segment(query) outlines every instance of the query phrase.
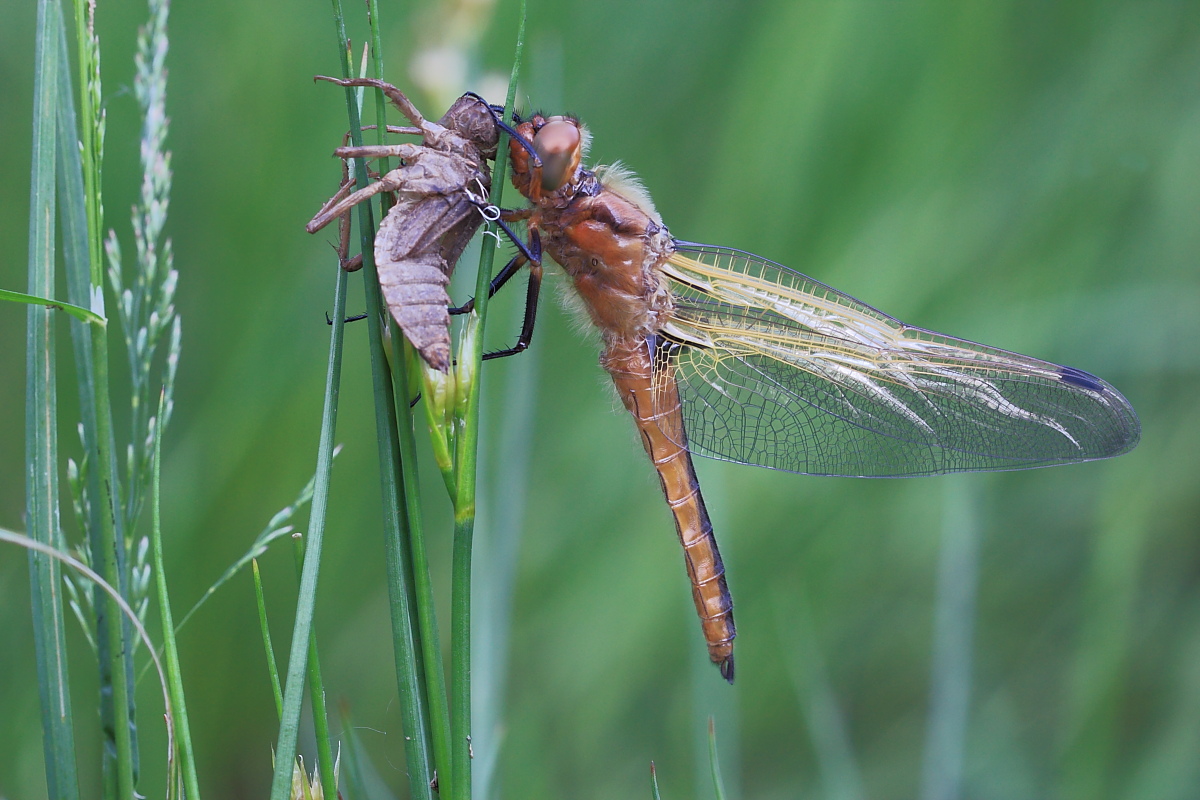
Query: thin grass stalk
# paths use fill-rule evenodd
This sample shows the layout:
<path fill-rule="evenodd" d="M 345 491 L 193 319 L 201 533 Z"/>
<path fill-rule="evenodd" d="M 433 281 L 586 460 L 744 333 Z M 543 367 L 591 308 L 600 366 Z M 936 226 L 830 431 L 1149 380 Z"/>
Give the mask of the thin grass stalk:
<path fill-rule="evenodd" d="M 1128 699 L 1131 663 L 1141 642 L 1137 622 L 1137 606 L 1146 586 L 1145 552 L 1155 516 L 1152 491 L 1129 488 L 1156 479 L 1137 476 L 1124 461 L 1109 472 L 1102 502 L 1096 512 L 1097 526 L 1080 595 L 1082 619 L 1065 676 L 1064 709 L 1060 730 L 1060 768 L 1053 796 L 1074 800 L 1105 796 L 1107 788 L 1117 782 L 1116 764 L 1126 730 L 1123 714 Z"/>
<path fill-rule="evenodd" d="M 426 712 L 420 717 L 426 727 L 423 735 L 432 752 L 434 776 L 450 780 L 450 728 L 444 670 L 441 661 L 440 637 L 424 539 L 413 415 L 410 403 L 409 377 L 414 373 L 408 367 L 414 363 L 415 352 L 389 314 L 384 316 L 390 331 L 394 385 L 399 399 L 394 406 L 395 411 L 401 487 L 404 499 L 402 510 L 406 523 L 401 529 L 407 556 L 401 562 L 410 569 L 404 585 L 409 608 L 416 608 L 418 633 L 414 638 L 418 683 Z M 368 16 L 371 35 L 371 55 L 375 78 L 384 81 L 383 51 L 378 0 L 368 0 Z M 382 92 L 376 90 L 376 141 L 380 144 L 387 142 L 386 117 L 388 105 Z M 380 195 L 381 217 L 389 211 L 391 198 L 386 192 Z M 390 169 L 389 160 L 385 158 L 378 162 L 379 173 L 384 174 Z M 440 789 L 449 794 L 449 786 Z"/>
<path fill-rule="evenodd" d="M 418 668 L 418 680 L 426 710 L 423 719 L 427 727 L 424 736 L 432 752 L 434 777 L 439 780 L 439 792 L 449 795 L 451 777 L 449 712 L 444 672 L 441 660 L 440 636 L 424 538 L 424 531 L 410 386 L 410 377 L 418 373 L 416 352 L 388 313 L 385 322 L 389 326 L 395 391 L 400 479 L 404 499 L 402 510 L 406 523 L 406 542 L 411 573 L 406 584 L 409 607 L 417 610 L 418 635 L 414 639 Z M 372 37 L 372 52 L 375 77 L 383 81 L 384 72 L 377 0 L 368 0 L 368 12 Z M 376 135 L 378 144 L 386 143 L 386 105 L 382 92 L 376 91 Z M 391 198 L 385 193 L 380 196 L 381 216 L 388 213 Z M 388 159 L 381 159 L 380 174 L 388 170 Z"/>
<path fill-rule="evenodd" d="M 392 333 L 393 363 L 400 365 L 394 373 L 398 398 L 397 411 L 401 474 L 412 568 L 413 603 L 417 612 L 421 662 L 423 666 L 424 690 L 428 712 L 429 733 L 436 773 L 443 781 L 439 789 L 448 796 L 452 778 L 450 739 L 451 734 L 447 691 L 439 644 L 440 636 L 425 542 L 414 429 L 414 416 L 407 398 L 411 396 L 409 385 L 410 367 L 416 358 L 415 350 L 399 330 Z"/>
<path fill-rule="evenodd" d="M 192 617 L 219 588 L 230 581 L 248 564 L 254 563 L 255 559 L 264 554 L 272 543 L 278 539 L 292 534 L 295 529 L 293 525 L 287 523 L 307 504 L 312 500 L 316 477 L 315 473 L 305 485 L 292 503 L 277 512 L 253 541 L 247 552 L 229 566 L 206 590 L 183 617 L 175 628 L 177 635 Z M 333 454 L 335 461 L 341 446 L 335 448 Z"/>
<path fill-rule="evenodd" d="M 972 653 L 979 565 L 978 476 L 955 475 L 942 478 L 944 495 L 936 596 L 928 717 L 919 796 L 923 800 L 951 800 L 963 796 L 963 779 L 970 706 Z"/>
<path fill-rule="evenodd" d="M 59 70 L 60 82 L 57 122 L 59 142 L 65 146 L 58 147 L 58 171 L 59 209 L 68 298 L 76 305 L 91 306 L 92 300 L 89 255 L 89 239 L 81 154 L 70 69 Z M 99 329 L 93 334 L 92 326 L 71 322 L 70 327 L 80 413 L 79 429 L 85 465 L 100 451 L 96 439 L 98 431 L 95 376 L 91 355 L 93 335 L 104 337 L 107 332 Z M 87 532 L 100 530 L 101 504 L 89 499 L 102 497 L 97 471 L 87 468 L 81 523 Z M 69 64 L 68 48 L 65 29 L 60 15 L 59 47 L 61 64 Z"/>
<path fill-rule="evenodd" d="M 99 673 L 101 726 L 105 740 L 103 751 L 103 792 L 106 797 L 126 798 L 135 796 L 138 755 L 133 726 L 132 628 L 122 617 L 115 599 L 97 589 L 95 596 Z M 119 487 L 111 407 L 107 336 L 89 336 L 95 426 L 94 449 L 86 454 L 90 461 L 89 502 L 94 508 L 97 525 L 89 530 L 92 558 L 104 580 L 128 596 L 128 581 L 125 571 L 125 543 L 121 523 L 121 493 Z M 105 121 L 101 105 L 99 43 L 94 30 L 94 5 L 76 0 L 75 8 L 80 84 L 81 157 L 88 240 L 89 308 L 105 317 L 102 267 L 103 207 L 101 197 L 101 167 Z"/>
<path fill-rule="evenodd" d="M 481 396 L 490 401 L 484 404 L 481 435 L 479 520 L 473 547 L 487 568 L 474 575 L 472 625 L 472 723 L 475 731 L 473 777 L 477 797 L 495 797 L 492 787 L 504 733 L 504 701 L 509 661 L 509 644 L 516 573 L 521 544 L 532 453 L 532 430 L 537 408 L 536 389 L 540 349 L 532 348 L 513 360 L 498 378 L 493 371 Z"/>
<path fill-rule="evenodd" d="M 301 575 L 284 692 L 283 711 L 277 743 L 271 794 L 272 800 L 287 800 L 292 782 L 292 766 L 295 759 L 309 645 L 327 506 L 339 393 L 344 333 L 347 279 L 340 263 L 336 271 L 334 312 L 323 411 L 307 545 Z"/>
<path fill-rule="evenodd" d="M 27 536 L 0 528 L 0 542 L 15 544 L 28 550 L 53 559 L 84 577 L 113 599 L 124 619 L 128 620 L 139 645 L 146 645 L 158 678 L 162 699 L 168 746 L 167 760 L 168 774 L 172 773 L 174 763 L 173 752 L 175 729 L 175 719 L 171 709 L 171 700 L 166 672 L 162 660 L 154 650 L 153 643 L 138 614 L 117 589 L 109 585 L 95 570 L 60 547 L 45 544 Z"/>
<path fill-rule="evenodd" d="M 786 615 L 781 613 L 776 616 L 777 639 L 781 642 L 791 642 L 795 644 L 785 657 L 793 686 L 814 753 L 822 796 L 835 800 L 864 800 L 867 796 L 860 766 L 848 730 L 847 715 L 840 706 L 829 678 L 819 632 L 813 622 L 808 601 L 802 593 L 799 601 L 778 596 L 774 604 L 777 609 L 787 609 Z"/>
<path fill-rule="evenodd" d="M 62 584 L 58 561 L 32 550 L 29 554 L 32 615 L 48 797 L 57 800 L 75 800 L 79 796 L 61 588 Z M 28 277 L 29 292 L 49 297 L 54 293 L 55 243 L 57 117 L 56 108 L 60 101 L 60 73 L 67 69 L 61 48 L 62 17 L 58 0 L 39 0 L 36 36 Z M 55 548 L 62 548 L 59 524 L 55 344 L 52 315 L 46 307 L 29 307 L 27 314 L 26 452 L 26 518 L 30 533 L 36 541 Z"/>
<path fill-rule="evenodd" d="M 74 0 L 76 31 L 77 62 L 80 78 L 80 114 L 83 125 L 78 132 L 83 172 L 84 198 L 89 234 L 89 279 L 93 287 L 102 287 L 102 249 L 103 211 L 100 182 L 104 129 L 99 61 L 99 44 L 94 31 L 94 16 L 95 8 L 93 0 Z"/>
<path fill-rule="evenodd" d="M 257 559 L 252 559 L 252 570 L 255 590 L 256 604 L 267 663 L 268 671 L 277 713 L 277 718 L 282 721 L 283 711 L 283 699 L 278 670 L 271 637 L 266 609 L 261 577 Z"/>
<path fill-rule="evenodd" d="M 318 773 L 322 786 L 324 797 L 336 798 L 337 794 L 335 764 L 329 730 L 327 710 L 316 633 L 313 629 L 309 635 L 308 682 L 318 760 Z M 305 550 L 303 538 L 297 537 L 293 539 L 295 561 L 298 578 L 302 570 Z"/>
<path fill-rule="evenodd" d="M 451 607 L 452 778 L 453 800 L 470 800 L 471 794 L 471 562 L 475 516 L 479 423 L 480 371 L 483 353 L 482 343 L 488 304 L 492 265 L 498 237 L 485 235 L 482 242 L 475 297 L 476 305 L 465 326 L 459 360 L 467 380 L 462 432 L 456 441 L 456 494 L 454 500 L 454 531 L 452 566 Z M 524 46 L 526 9 L 522 0 L 519 10 L 519 23 L 505 114 L 513 107 Z M 489 196 L 489 203 L 498 207 L 506 176 L 508 137 L 502 130 L 499 138 L 496 165 Z M 495 223 L 487 222 L 487 233 L 495 233 Z M 463 391 L 463 379 L 459 376 L 458 390 Z"/>
<path fill-rule="evenodd" d="M 708 725 L 708 735 L 710 770 L 715 800 L 726 800 L 726 794 L 721 774 L 715 729 L 715 720 L 709 716 Z"/>
<path fill-rule="evenodd" d="M 395 403 L 391 376 L 383 346 L 381 319 L 382 302 L 373 250 L 374 226 L 370 203 L 362 203 L 357 208 L 359 225 L 376 416 L 385 548 L 394 651 L 402 724 L 407 738 L 405 752 L 411 795 L 422 800 L 432 800 L 434 771 L 428 734 L 430 729 L 419 650 L 418 625 L 412 601 L 411 570 L 408 551 L 407 509 L 401 474 Z M 340 0 L 332 0 L 338 43 L 338 58 L 343 77 L 348 78 L 351 73 L 349 50 Z M 358 106 L 352 89 L 347 88 L 346 95 L 350 132 L 354 146 L 362 146 L 362 133 Z M 357 158 L 354 163 L 358 188 L 364 188 L 368 181 L 365 160 Z"/>
<path fill-rule="evenodd" d="M 190 728 L 174 626 L 164 566 L 161 523 L 161 445 L 163 428 L 159 428 L 154 440 L 152 464 L 152 485 L 151 489 L 152 523 L 151 537 L 154 573 L 163 634 L 163 647 L 170 695 L 171 709 L 175 717 L 177 741 L 180 753 L 179 766 L 182 776 L 184 795 L 189 800 L 200 800 L 200 795 Z M 162 420 L 165 404 L 165 390 L 160 396 L 158 416 Z"/>
<path fill-rule="evenodd" d="M 342 732 L 342 749 L 346 757 L 344 786 L 347 796 L 355 800 L 366 800 L 370 796 L 366 788 L 360 762 L 362 756 L 361 749 L 354 723 L 344 702 L 339 705 L 339 719 Z"/>
<path fill-rule="evenodd" d="M 83 156 L 88 150 L 79 144 L 82 127 L 77 120 L 70 70 L 65 68 L 69 61 L 65 24 L 59 15 L 59 60 L 65 67 L 59 71 L 60 86 L 56 117 L 60 145 L 57 149 L 59 166 L 58 189 L 60 197 L 59 210 L 62 227 L 63 258 L 66 273 L 68 298 L 72 303 L 96 310 L 92 276 L 91 238 Z M 107 387 L 101 390 L 93 357 L 94 340 L 106 341 L 106 330 L 72 321 L 70 327 L 80 413 L 79 431 L 85 461 L 91 466 L 101 463 L 101 453 L 113 451 L 111 438 L 105 447 L 100 441 L 101 396 L 107 398 Z M 99 712 L 102 726 L 104 775 L 114 777 L 112 781 L 105 780 L 105 797 L 115 794 L 115 771 L 111 768 L 110 753 L 117 749 L 112 734 L 115 718 L 108 688 L 112 684 L 107 624 L 113 612 L 98 590 L 93 595 L 97 618 L 94 633 L 100 685 Z M 93 556 L 97 553 L 105 517 L 104 493 L 100 468 L 92 467 L 87 470 L 85 494 L 86 530 Z M 99 313 L 103 316 L 103 300 L 101 295 Z"/>
<path fill-rule="evenodd" d="M 456 509 L 452 562 L 451 635 L 451 677 L 452 785 L 454 792 L 448 795 L 453 800 L 471 800 L 471 715 L 470 656 L 470 610 L 471 550 L 474 522 L 473 503 L 468 513 L 460 514 Z"/>

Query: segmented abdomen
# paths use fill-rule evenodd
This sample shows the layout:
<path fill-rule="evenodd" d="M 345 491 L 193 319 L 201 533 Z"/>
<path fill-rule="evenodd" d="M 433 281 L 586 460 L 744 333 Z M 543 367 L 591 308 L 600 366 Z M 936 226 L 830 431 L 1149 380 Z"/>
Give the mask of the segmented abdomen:
<path fill-rule="evenodd" d="M 645 448 L 659 476 L 663 492 L 674 517 L 678 534 L 684 549 L 687 572 L 691 581 L 694 603 L 699 616 L 711 660 L 719 666 L 722 676 L 732 683 L 734 673 L 733 642 L 736 633 L 732 610 L 732 600 L 726 584 L 723 565 L 687 447 L 678 390 L 670 364 L 660 364 L 656 374 L 651 346 L 644 340 L 610 343 L 600 361 L 612 377 L 622 402 L 634 417 Z"/>
<path fill-rule="evenodd" d="M 482 218 L 466 200 L 455 195 L 452 187 L 446 189 L 448 194 L 421 195 L 408 190 L 380 224 L 375 243 L 375 256 L 380 287 L 390 311 L 397 324 L 424 360 L 434 368 L 446 372 L 451 364 L 449 318 L 448 307 L 451 303 L 447 290 L 450 276 L 463 248 L 482 222 Z"/>

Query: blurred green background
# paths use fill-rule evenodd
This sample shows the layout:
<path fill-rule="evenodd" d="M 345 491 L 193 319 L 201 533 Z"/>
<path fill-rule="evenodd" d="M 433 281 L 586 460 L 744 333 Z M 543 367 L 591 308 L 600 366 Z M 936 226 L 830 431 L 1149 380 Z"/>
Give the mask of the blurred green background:
<path fill-rule="evenodd" d="M 624 161 L 641 175 L 676 236 L 749 249 L 792 266 L 912 323 L 1085 369 L 1117 385 L 1140 413 L 1145 433 L 1138 450 L 1115 461 L 1012 474 L 887 481 L 809 478 L 714 463 L 697 464 L 738 605 L 738 683 L 730 689 L 706 662 L 670 518 L 635 434 L 596 363 L 597 344 L 547 294 L 531 353 L 487 366 L 484 517 L 479 537 L 476 774 L 501 797 L 649 798 L 648 762 L 656 761 L 664 798 L 708 798 L 705 722 L 714 713 L 731 798 L 937 798 L 961 776 L 964 797 L 1185 798 L 1200 796 L 1200 53 L 1200 5 L 1192 1 L 1104 2 L 671 1 L 531 2 L 522 107 L 577 114 L 592 127 L 594 162 Z M 185 342 L 163 473 L 170 577 L 177 614 L 190 605 L 313 473 L 335 265 L 327 235 L 307 236 L 302 225 L 333 191 L 339 174 L 330 153 L 346 124 L 342 93 L 310 79 L 338 68 L 328 5 L 210 0 L 173 6 L 168 101 L 175 182 L 170 221 Z M 405 781 L 387 618 L 366 329 L 349 329 L 330 521 L 317 615 L 328 690 L 350 708 L 382 780 L 402 794 Z M 210 600 L 180 638 L 203 786 L 212 798 L 264 796 L 276 726 L 247 574 Z M 394 4 L 383 1 L 387 74 L 434 117 L 463 89 L 492 89 L 510 67 L 516 4 Z M 44 785 L 24 553 L 0 549 L 0 797 L 41 797 Z M 0 287 L 25 288 L 34 5 L 8 2 L 0 35 Z M 132 56 L 141 3 L 99 3 L 107 111 L 106 219 L 132 253 L 128 214 L 139 184 Z M 24 313 L 0 308 L 0 526 L 22 529 Z M 95 779 L 94 669 L 87 647 L 73 630 L 82 774 Z M 292 554 L 280 545 L 263 559 L 278 652 L 286 652 L 294 587 Z M 159 794 L 162 751 L 160 694 L 147 680 L 140 691 L 147 795 Z M 448 511 L 436 472 L 423 465 L 438 584 L 448 600 Z M 496 308 L 494 343 L 515 337 L 519 290 Z M 61 387 L 63 449 L 75 453 L 73 385 Z M 414 89 L 440 75 L 440 99 Z M 351 309 L 363 306 L 358 278 L 352 278 Z M 71 370 L 64 324 L 60 361 Z"/>

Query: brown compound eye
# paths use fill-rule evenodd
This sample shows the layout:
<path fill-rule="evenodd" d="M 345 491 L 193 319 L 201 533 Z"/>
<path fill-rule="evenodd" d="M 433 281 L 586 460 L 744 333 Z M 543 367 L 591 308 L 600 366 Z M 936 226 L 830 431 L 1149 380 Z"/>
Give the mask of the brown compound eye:
<path fill-rule="evenodd" d="M 534 149 L 542 161 L 542 189 L 547 192 L 554 192 L 567 182 L 579 164 L 581 156 L 581 136 L 577 122 L 565 118 L 552 118 L 543 125 L 534 137 L 533 142 Z"/>

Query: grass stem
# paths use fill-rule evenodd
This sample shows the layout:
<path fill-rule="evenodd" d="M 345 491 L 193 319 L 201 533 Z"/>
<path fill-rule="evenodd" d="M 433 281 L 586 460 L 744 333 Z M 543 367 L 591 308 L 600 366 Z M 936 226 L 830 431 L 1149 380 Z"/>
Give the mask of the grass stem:
<path fill-rule="evenodd" d="M 497 237 L 484 235 L 482 242 L 479 269 L 477 274 L 475 312 L 469 316 L 463 331 L 459 362 L 463 371 L 458 380 L 457 393 L 465 391 L 464 404 L 460 406 L 461 435 L 456 438 L 456 468 L 451 598 L 451 713 L 453 780 L 453 800 L 470 800 L 471 796 L 471 609 L 471 561 L 476 508 L 476 490 L 479 432 L 480 370 L 483 352 L 482 344 L 489 297 L 489 287 Z M 519 12 L 519 24 L 505 113 L 513 106 L 524 46 L 526 9 L 522 0 Z M 490 203 L 499 207 L 507 165 L 508 136 L 502 131 L 499 139 L 497 159 L 489 196 Z M 494 232 L 494 223 L 488 222 L 488 232 Z"/>
<path fill-rule="evenodd" d="M 56 560 L 31 549 L 29 556 L 31 603 L 48 797 L 54 800 L 75 800 L 79 795 L 63 609 L 61 570 Z M 36 39 L 29 241 L 28 286 L 30 294 L 52 297 L 55 283 L 56 150 L 63 145 L 58 139 L 56 108 L 60 105 L 60 74 L 68 68 L 61 43 L 62 27 L 61 9 L 58 0 L 39 0 Z M 28 308 L 26 343 L 26 518 L 31 536 L 42 545 L 58 548 L 62 545 L 59 523 L 56 377 L 53 317 L 49 309 L 35 306 Z"/>

